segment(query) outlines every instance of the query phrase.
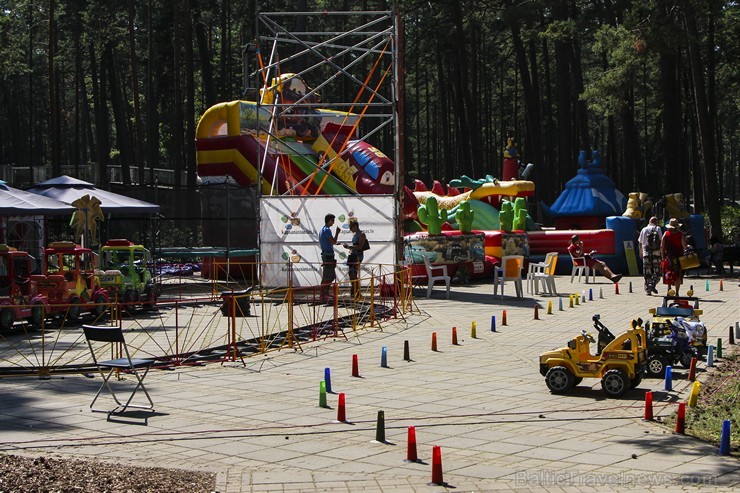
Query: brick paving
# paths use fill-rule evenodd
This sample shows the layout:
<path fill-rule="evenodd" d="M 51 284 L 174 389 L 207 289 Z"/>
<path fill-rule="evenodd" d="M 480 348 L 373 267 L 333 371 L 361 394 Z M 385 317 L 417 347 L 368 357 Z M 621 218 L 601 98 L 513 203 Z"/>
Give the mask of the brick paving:
<path fill-rule="evenodd" d="M 146 384 L 156 404 L 156 413 L 133 413 L 118 420 L 106 421 L 104 414 L 90 412 L 88 405 L 101 380 L 77 375 L 55 376 L 49 379 L 9 378 L 0 380 L 1 450 L 6 453 L 91 457 L 122 463 L 216 472 L 218 492 L 469 491 L 646 491 L 736 491 L 740 486 L 740 460 L 719 456 L 717 447 L 673 432 L 659 423 L 642 421 L 644 392 L 653 389 L 656 418 L 667 418 L 687 396 L 689 386 L 684 369 L 674 371 L 673 391 L 665 392 L 663 380 L 647 379 L 621 399 L 605 399 L 598 380 L 585 380 L 569 395 L 551 395 L 538 371 L 538 354 L 563 345 L 583 328 L 593 332 L 591 318 L 595 313 L 617 335 L 636 317 L 649 318 L 648 309 L 661 301 L 641 293 L 642 278 L 623 278 L 618 296 L 611 283 L 571 284 L 566 276 L 556 279 L 565 310 L 558 311 L 558 297 L 536 296 L 494 298 L 492 285 L 453 286 L 449 301 L 438 287 L 430 299 L 416 298 L 414 314 L 382 324 L 382 329 L 369 328 L 347 333 L 348 341 L 341 338 L 303 344 L 302 351 L 287 349 L 247 358 L 245 363 L 210 364 L 149 373 Z M 722 336 L 727 351 L 727 328 L 739 320 L 737 280 L 725 280 L 723 292 L 714 278 L 706 292 L 704 279 L 690 280 L 699 295 L 711 342 Z M 444 486 L 432 485 L 432 446 L 441 446 Z M 319 386 L 326 368 L 330 368 L 333 393 L 328 395 L 328 409 L 319 407 Z M 415 426 L 419 463 L 406 463 L 408 426 Z M 594 300 L 569 309 L 567 293 L 582 293 L 592 288 Z M 378 411 L 384 412 L 386 442 L 375 442 Z M 345 394 L 347 423 L 336 422 L 339 392 Z M 353 354 L 358 356 L 360 378 L 351 377 Z M 380 367 L 381 348 L 386 346 L 388 367 Z M 408 341 L 411 361 L 403 361 L 404 341 Z M 699 364 L 699 380 L 713 370 Z M 437 334 L 438 352 L 431 351 L 432 332 Z M 452 326 L 456 327 L 459 345 L 452 345 Z M 471 338 L 471 323 L 477 323 L 477 338 Z M 539 304 L 539 320 L 533 320 L 535 302 Z M 491 316 L 495 316 L 497 332 L 491 332 Z M 548 301 L 553 301 L 553 314 L 547 315 Z M 503 309 L 507 312 L 507 326 L 502 326 Z M 117 385 L 131 385 L 131 378 Z"/>

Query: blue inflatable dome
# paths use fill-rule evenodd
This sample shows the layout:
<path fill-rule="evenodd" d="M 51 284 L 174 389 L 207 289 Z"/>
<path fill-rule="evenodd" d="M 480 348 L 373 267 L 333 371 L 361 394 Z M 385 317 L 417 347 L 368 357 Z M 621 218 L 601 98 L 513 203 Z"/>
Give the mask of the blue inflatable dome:
<path fill-rule="evenodd" d="M 573 216 L 608 216 L 621 215 L 626 207 L 627 199 L 616 187 L 613 181 L 604 174 L 600 166 L 600 157 L 597 150 L 592 151 L 593 161 L 586 161 L 586 151 L 582 150 L 579 155 L 579 168 L 576 176 L 566 183 L 565 189 L 551 206 L 541 203 L 544 212 L 550 217 Z"/>

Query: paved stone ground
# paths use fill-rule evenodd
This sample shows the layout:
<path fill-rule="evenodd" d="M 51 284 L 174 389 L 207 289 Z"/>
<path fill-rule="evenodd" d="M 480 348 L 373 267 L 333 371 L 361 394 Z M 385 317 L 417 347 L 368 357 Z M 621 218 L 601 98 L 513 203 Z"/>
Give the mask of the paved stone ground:
<path fill-rule="evenodd" d="M 660 298 L 643 295 L 641 278 L 624 278 L 617 296 L 612 283 L 569 284 L 569 277 L 557 278 L 565 310 L 558 311 L 558 297 L 493 298 L 491 285 L 454 286 L 448 301 L 437 287 L 431 299 L 416 299 L 417 312 L 403 320 L 385 322 L 380 329 L 361 330 L 340 339 L 305 344 L 302 351 L 283 350 L 246 359 L 246 366 L 230 363 L 152 372 L 146 381 L 156 404 L 156 413 L 130 413 L 107 422 L 104 414 L 90 412 L 88 405 L 101 380 L 74 375 L 46 379 L 0 379 L 0 451 L 17 454 L 95 457 L 113 462 L 218 472 L 217 490 L 223 493 L 247 491 L 381 491 L 385 492 L 432 491 L 682 491 L 686 490 L 735 491 L 740 487 L 740 462 L 734 457 L 719 457 L 717 447 L 675 434 L 657 422 L 642 422 L 644 391 L 653 389 L 657 419 L 670 416 L 687 394 L 686 371 L 675 371 L 672 392 L 665 392 L 663 380 L 647 379 L 621 399 L 606 399 L 597 380 L 586 380 L 568 396 L 550 395 L 538 370 L 538 354 L 563 345 L 582 329 L 592 329 L 591 316 L 598 312 L 606 326 L 618 335 L 634 317 L 648 318 L 648 308 L 659 304 Z M 722 292 L 715 278 L 706 292 L 704 279 L 688 279 L 696 288 L 712 342 L 727 337 L 727 327 L 738 321 L 738 280 L 726 281 Z M 440 446 L 445 486 L 432 485 L 432 446 Z M 330 368 L 333 392 L 328 397 L 329 409 L 319 407 L 319 386 L 326 368 Z M 408 426 L 415 426 L 419 463 L 406 463 Z M 567 293 L 582 293 L 592 288 L 594 300 L 569 309 Z M 378 411 L 384 411 L 386 443 L 375 442 Z M 345 394 L 347 423 L 337 422 L 338 392 Z M 358 355 L 360 378 L 351 377 L 352 355 Z M 380 367 L 381 347 L 387 347 L 388 368 Z M 404 340 L 409 342 L 411 361 L 403 361 Z M 431 337 L 436 331 L 439 351 L 431 352 Z M 457 328 L 459 346 L 451 343 L 452 326 Z M 508 326 L 501 326 L 502 310 L 507 310 Z M 539 303 L 539 320 L 533 320 L 534 304 Z M 470 327 L 477 322 L 477 338 L 471 338 Z M 492 315 L 496 317 L 497 332 L 490 332 Z M 710 370 L 700 364 L 699 380 Z M 553 315 L 546 314 L 549 301 L 553 302 Z M 130 377 L 118 387 L 131 387 Z"/>

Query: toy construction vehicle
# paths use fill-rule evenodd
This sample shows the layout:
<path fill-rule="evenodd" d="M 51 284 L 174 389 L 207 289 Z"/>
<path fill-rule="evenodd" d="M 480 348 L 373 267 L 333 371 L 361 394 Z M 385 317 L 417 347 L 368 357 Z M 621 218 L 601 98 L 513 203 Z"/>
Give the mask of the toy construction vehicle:
<path fill-rule="evenodd" d="M 632 327 L 616 338 L 600 321 L 600 315 L 593 315 L 594 326 L 600 335 L 596 355 L 590 353 L 590 344 L 596 342 L 591 334 L 584 330 L 568 343 L 567 347 L 551 351 L 540 355 L 540 372 L 545 378 L 546 383 L 551 392 L 557 394 L 566 393 L 581 382 L 585 378 L 600 378 L 603 391 L 610 397 L 619 397 L 630 389 L 639 385 L 646 370 L 647 353 L 645 332 L 641 325 L 642 321 L 633 320 Z"/>
<path fill-rule="evenodd" d="M 664 296 L 662 306 L 650 309 L 649 313 L 654 317 L 646 329 L 655 334 L 670 335 L 674 332 L 684 332 L 689 343 L 694 349 L 697 356 L 704 357 L 707 352 L 707 330 L 703 322 L 698 319 L 704 312 L 698 308 L 698 298 L 692 297 Z M 682 359 L 677 360 L 684 366 L 688 368 L 693 354 L 684 354 Z"/>
<path fill-rule="evenodd" d="M 7 330 L 12 328 L 16 320 L 31 319 L 32 312 L 31 307 L 31 298 L 32 294 L 29 280 L 32 269 L 32 264 L 36 261 L 28 253 L 17 250 L 4 244 L 0 244 L 0 329 Z M 38 312 L 38 317 L 43 316 L 42 310 Z"/>
<path fill-rule="evenodd" d="M 141 245 L 137 245 L 125 239 L 110 240 L 101 248 L 100 257 L 101 269 L 98 273 L 100 280 L 101 287 L 107 291 L 110 299 L 122 303 L 131 308 L 137 303 L 142 303 L 145 308 L 153 307 L 159 295 L 158 287 L 153 281 L 151 273 L 147 267 L 151 262 L 151 256 L 149 251 Z"/>

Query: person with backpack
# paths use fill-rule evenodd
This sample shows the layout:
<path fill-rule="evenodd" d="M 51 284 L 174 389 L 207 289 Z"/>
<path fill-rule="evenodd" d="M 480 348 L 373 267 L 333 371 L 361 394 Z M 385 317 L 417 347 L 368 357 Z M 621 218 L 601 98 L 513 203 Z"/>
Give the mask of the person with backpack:
<path fill-rule="evenodd" d="M 343 246 L 351 252 L 348 257 L 347 262 L 351 284 L 351 294 L 353 299 L 360 297 L 359 273 L 361 264 L 364 258 L 364 252 L 369 249 L 369 243 L 364 232 L 360 230 L 357 218 L 350 218 L 349 223 L 349 229 L 353 234 L 351 243 L 345 243 Z"/>
<path fill-rule="evenodd" d="M 640 248 L 643 261 L 644 288 L 647 295 L 658 294 L 656 287 L 661 277 L 661 247 L 662 231 L 658 224 L 658 220 L 654 215 L 640 232 L 638 239 L 638 244 Z"/>

